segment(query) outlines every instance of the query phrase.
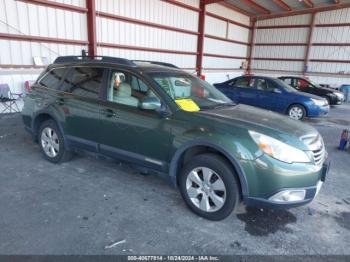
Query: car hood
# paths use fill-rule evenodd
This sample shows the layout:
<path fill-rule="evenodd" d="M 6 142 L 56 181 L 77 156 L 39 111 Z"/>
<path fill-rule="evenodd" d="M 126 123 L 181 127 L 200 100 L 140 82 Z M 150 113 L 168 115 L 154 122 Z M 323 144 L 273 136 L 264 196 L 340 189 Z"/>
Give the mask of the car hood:
<path fill-rule="evenodd" d="M 275 138 L 289 144 L 298 144 L 305 149 L 305 145 L 302 142 L 302 137 L 317 136 L 318 132 L 314 128 L 307 124 L 302 123 L 301 121 L 293 120 L 286 116 L 269 111 L 242 104 L 239 104 L 235 106 L 212 110 L 204 111 L 200 111 L 199 114 L 211 121 L 217 121 L 219 127 L 221 123 L 231 128 L 242 128 L 255 131 Z"/>
<path fill-rule="evenodd" d="M 296 96 L 301 97 L 320 100 L 324 98 L 322 98 L 314 94 L 307 93 L 298 91 L 291 94 L 294 94 Z"/>

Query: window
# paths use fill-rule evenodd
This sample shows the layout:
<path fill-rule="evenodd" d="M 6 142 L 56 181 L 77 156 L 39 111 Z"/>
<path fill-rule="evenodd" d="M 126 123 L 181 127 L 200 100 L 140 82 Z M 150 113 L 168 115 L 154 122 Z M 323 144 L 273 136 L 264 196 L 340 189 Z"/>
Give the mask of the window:
<path fill-rule="evenodd" d="M 293 86 L 292 79 L 290 78 L 286 78 L 282 79 L 286 84 Z"/>
<path fill-rule="evenodd" d="M 65 68 L 58 68 L 50 71 L 40 80 L 39 84 L 43 86 L 48 88 L 57 89 L 59 88 L 59 84 L 61 81 L 66 70 Z"/>
<path fill-rule="evenodd" d="M 150 90 L 148 86 L 140 79 L 134 75 L 130 73 L 116 70 L 112 70 L 111 78 L 109 81 L 107 93 L 107 100 L 113 102 L 134 107 L 138 107 L 140 102 L 145 100 L 146 98 L 150 98 L 154 99 L 159 100 L 152 90 Z"/>
<path fill-rule="evenodd" d="M 159 87 L 163 89 L 172 100 L 181 108 L 186 111 L 192 111 L 202 110 L 206 110 L 222 106 L 232 106 L 233 102 L 222 93 L 207 82 L 200 79 L 191 75 L 186 74 L 182 74 L 170 72 L 164 72 L 160 73 L 149 73 L 150 77 L 154 80 Z M 184 101 L 189 104 L 190 109 L 182 106 Z"/>
<path fill-rule="evenodd" d="M 255 81 L 249 81 L 252 79 L 248 78 L 242 77 L 244 78 L 240 78 L 236 80 L 235 86 L 241 88 L 249 88 L 253 86 L 253 82 Z"/>
<path fill-rule="evenodd" d="M 273 91 L 274 87 L 272 83 L 265 79 L 255 79 L 255 88 L 262 91 Z"/>
<path fill-rule="evenodd" d="M 81 96 L 92 98 L 99 98 L 99 96 L 102 85 L 104 69 L 102 68 L 77 67 L 72 68 L 68 76 L 64 81 L 62 85 L 62 90 L 69 92 L 76 95 Z"/>

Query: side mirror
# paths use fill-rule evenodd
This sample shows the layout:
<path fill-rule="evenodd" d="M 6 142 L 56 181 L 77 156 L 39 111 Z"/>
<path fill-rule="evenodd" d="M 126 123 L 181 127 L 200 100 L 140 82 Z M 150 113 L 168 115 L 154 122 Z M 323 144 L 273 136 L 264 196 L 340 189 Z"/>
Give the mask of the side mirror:
<path fill-rule="evenodd" d="M 160 100 L 156 97 L 146 97 L 140 102 L 139 107 L 140 109 L 147 110 L 157 110 L 161 108 L 161 104 Z"/>

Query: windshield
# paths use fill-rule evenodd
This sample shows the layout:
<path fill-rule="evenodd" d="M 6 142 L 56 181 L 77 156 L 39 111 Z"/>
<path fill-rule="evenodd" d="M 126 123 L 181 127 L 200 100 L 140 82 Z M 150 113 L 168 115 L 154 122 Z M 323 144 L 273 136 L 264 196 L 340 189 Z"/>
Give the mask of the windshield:
<path fill-rule="evenodd" d="M 321 88 L 321 86 L 317 83 L 311 80 L 306 80 L 308 81 L 313 85 L 318 88 Z"/>
<path fill-rule="evenodd" d="M 223 106 L 235 105 L 234 103 L 222 93 L 214 87 L 205 81 L 193 76 L 185 74 L 167 73 L 154 73 L 150 74 L 151 78 L 165 91 L 180 108 L 186 111 L 197 111 L 217 108 Z"/>
<path fill-rule="evenodd" d="M 293 87 L 287 84 L 282 80 L 278 79 L 274 79 L 278 85 L 284 89 L 285 91 L 290 92 L 298 92 L 296 91 L 298 90 Z"/>

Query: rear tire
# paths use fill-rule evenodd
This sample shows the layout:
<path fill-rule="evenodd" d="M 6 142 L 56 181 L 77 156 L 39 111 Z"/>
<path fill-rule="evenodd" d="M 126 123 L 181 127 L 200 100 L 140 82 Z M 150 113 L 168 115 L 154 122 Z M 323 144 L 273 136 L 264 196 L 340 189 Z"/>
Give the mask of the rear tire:
<path fill-rule="evenodd" d="M 211 220 L 216 221 L 224 219 L 232 213 L 238 205 L 240 198 L 240 193 L 236 175 L 232 168 L 225 159 L 217 155 L 208 153 L 195 156 L 183 167 L 180 176 L 179 184 L 181 195 L 188 206 L 193 212 L 202 217 Z"/>
<path fill-rule="evenodd" d="M 306 116 L 306 112 L 305 108 L 302 105 L 296 104 L 289 106 L 288 112 L 287 112 L 289 117 L 295 120 L 301 120 Z"/>
<path fill-rule="evenodd" d="M 39 130 L 38 137 L 40 148 L 45 159 L 53 163 L 58 163 L 67 161 L 71 159 L 72 153 L 66 149 L 63 135 L 54 120 L 47 120 L 42 123 Z"/>

